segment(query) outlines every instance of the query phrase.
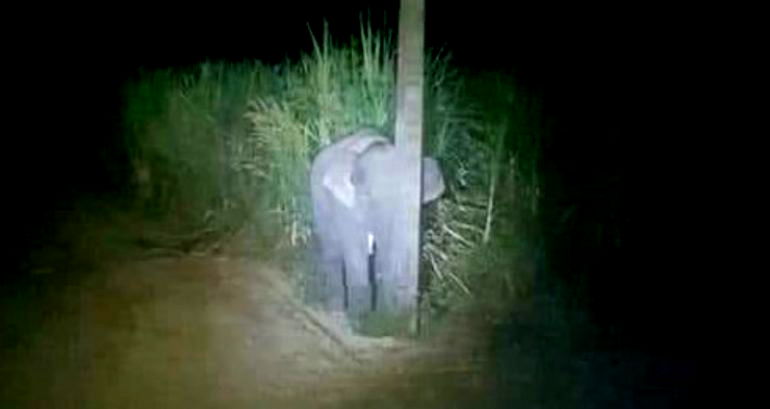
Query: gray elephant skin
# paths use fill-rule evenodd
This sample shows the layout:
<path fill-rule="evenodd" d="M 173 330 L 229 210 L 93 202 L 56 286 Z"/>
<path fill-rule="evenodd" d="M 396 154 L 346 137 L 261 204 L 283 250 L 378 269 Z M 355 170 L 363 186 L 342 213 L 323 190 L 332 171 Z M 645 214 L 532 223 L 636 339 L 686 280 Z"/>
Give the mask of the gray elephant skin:
<path fill-rule="evenodd" d="M 407 181 L 404 175 L 405 157 L 388 139 L 372 129 L 364 128 L 344 137 L 321 150 L 313 161 L 310 178 L 313 209 L 313 224 L 318 260 L 316 270 L 326 307 L 331 313 L 346 314 L 353 323 L 364 313 L 383 306 L 387 308 L 397 302 L 381 295 L 392 293 L 387 286 L 399 286 L 406 278 L 397 276 L 395 265 L 402 249 L 401 245 L 404 225 L 402 217 L 405 211 L 405 204 L 403 187 Z M 423 158 L 423 204 L 437 199 L 446 189 L 439 164 L 433 158 Z"/>

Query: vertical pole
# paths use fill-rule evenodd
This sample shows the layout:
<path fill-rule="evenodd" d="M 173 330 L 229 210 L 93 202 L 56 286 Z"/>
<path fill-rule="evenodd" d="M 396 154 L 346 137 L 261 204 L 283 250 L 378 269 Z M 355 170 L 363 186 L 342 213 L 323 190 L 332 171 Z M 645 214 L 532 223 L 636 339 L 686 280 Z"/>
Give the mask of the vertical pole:
<path fill-rule="evenodd" d="M 395 287 L 393 296 L 396 302 L 399 314 L 408 317 L 411 332 L 417 331 L 417 304 L 419 276 L 420 246 L 420 220 L 422 180 L 423 81 L 424 17 L 424 0 L 402 0 L 399 21 L 399 35 L 395 140 L 397 148 L 406 159 L 404 171 L 406 178 L 402 186 L 405 200 L 403 213 L 397 216 L 397 222 L 401 227 L 396 230 L 404 237 L 396 237 L 395 270 Z"/>

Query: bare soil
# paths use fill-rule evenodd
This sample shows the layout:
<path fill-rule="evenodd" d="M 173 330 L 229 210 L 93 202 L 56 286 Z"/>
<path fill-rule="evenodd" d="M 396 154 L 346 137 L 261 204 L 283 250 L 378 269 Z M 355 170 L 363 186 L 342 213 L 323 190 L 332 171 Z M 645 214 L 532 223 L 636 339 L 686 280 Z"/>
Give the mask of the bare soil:
<path fill-rule="evenodd" d="M 284 272 L 271 263 L 267 254 L 261 256 L 242 252 L 243 241 L 214 255 L 148 253 L 120 244 L 104 245 L 118 228 L 141 235 L 137 222 L 126 219 L 103 224 L 74 223 L 63 236 L 69 249 L 51 253 L 31 271 L 43 281 L 56 282 L 53 277 L 66 274 L 68 278 L 52 290 L 41 292 L 33 302 L 41 318 L 24 323 L 17 319 L 28 304 L 5 301 L 5 323 L 16 322 L 14 335 L 7 324 L 0 351 L 0 408 L 429 408 L 491 407 L 493 385 L 471 338 L 454 329 L 428 340 L 361 337 L 351 333 L 328 318 L 325 313 L 301 303 Z M 87 253 L 88 263 L 71 262 L 72 252 Z"/>

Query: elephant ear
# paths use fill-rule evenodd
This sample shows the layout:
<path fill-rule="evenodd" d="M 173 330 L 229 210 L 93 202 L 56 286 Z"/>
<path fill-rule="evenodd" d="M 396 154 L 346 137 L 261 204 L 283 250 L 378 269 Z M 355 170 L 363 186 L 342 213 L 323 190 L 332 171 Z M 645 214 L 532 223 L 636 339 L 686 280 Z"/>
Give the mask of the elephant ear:
<path fill-rule="evenodd" d="M 343 161 L 329 170 L 323 178 L 322 184 L 340 203 L 349 208 L 353 208 L 355 204 L 355 189 L 351 181 L 351 172 L 353 159 L 348 166 L 347 162 L 347 157 Z"/>
<path fill-rule="evenodd" d="M 330 191 L 337 200 L 345 206 L 352 209 L 356 204 L 356 187 L 361 184 L 356 182 L 357 177 L 362 175 L 354 175 L 354 170 L 359 157 L 364 154 L 367 150 L 376 145 L 387 144 L 388 140 L 382 136 L 365 134 L 354 134 L 354 136 L 340 142 L 341 154 L 334 166 L 331 167 L 324 176 L 322 183 L 325 188 Z"/>
<path fill-rule="evenodd" d="M 442 195 L 445 189 L 445 185 L 441 170 L 436 160 L 427 156 L 426 158 L 423 158 L 423 204 L 433 201 Z"/>

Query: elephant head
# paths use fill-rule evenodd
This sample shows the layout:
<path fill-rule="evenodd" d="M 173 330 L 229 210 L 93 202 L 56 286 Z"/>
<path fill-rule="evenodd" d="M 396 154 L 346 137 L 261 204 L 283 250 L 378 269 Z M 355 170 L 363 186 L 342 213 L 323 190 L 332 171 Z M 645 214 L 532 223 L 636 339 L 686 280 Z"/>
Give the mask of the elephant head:
<path fill-rule="evenodd" d="M 323 169 L 322 184 L 342 205 L 352 209 L 356 204 L 356 187 L 353 183 L 352 177 L 353 171 L 361 156 L 372 146 L 388 144 L 388 140 L 370 129 L 366 128 L 348 137 L 343 139 L 328 147 L 318 155 L 315 161 L 316 167 L 322 166 L 321 163 L 328 161 L 334 161 Z"/>
<path fill-rule="evenodd" d="M 344 156 L 340 162 L 324 178 L 324 185 L 340 203 L 350 208 L 361 205 L 360 201 L 378 198 L 382 200 L 394 200 L 401 199 L 403 193 L 401 188 L 407 182 L 403 176 L 406 159 L 399 149 L 389 144 L 383 137 L 369 137 L 350 141 L 347 148 L 350 154 Z M 426 156 L 422 161 L 422 203 L 425 204 L 437 199 L 445 191 L 445 185 L 440 168 L 436 160 Z"/>

